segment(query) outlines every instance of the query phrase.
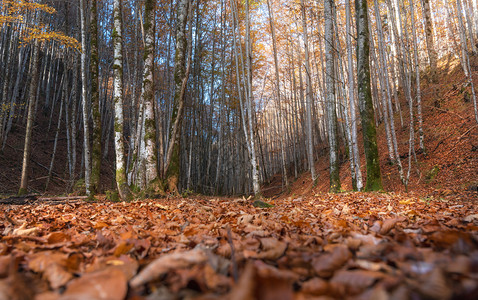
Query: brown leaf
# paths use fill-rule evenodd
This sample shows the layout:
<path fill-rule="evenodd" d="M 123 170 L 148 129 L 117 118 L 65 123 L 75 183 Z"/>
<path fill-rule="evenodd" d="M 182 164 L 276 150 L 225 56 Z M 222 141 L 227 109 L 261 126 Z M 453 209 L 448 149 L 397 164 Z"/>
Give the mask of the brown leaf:
<path fill-rule="evenodd" d="M 91 273 L 86 273 L 81 277 L 72 281 L 67 287 L 66 291 L 60 298 L 60 300 L 80 300 L 84 299 L 97 300 L 121 300 L 126 297 L 127 289 L 127 278 L 121 270 L 114 268 L 107 268 L 102 271 Z"/>
<path fill-rule="evenodd" d="M 256 278 L 256 274 L 255 269 L 252 263 L 248 263 L 243 273 L 240 277 L 238 282 L 233 288 L 227 298 L 231 300 L 244 300 L 255 299 Z"/>
<path fill-rule="evenodd" d="M 307 293 L 305 294 L 319 295 L 323 295 L 327 293 L 329 288 L 329 286 L 328 282 L 320 278 L 316 277 L 313 278 L 307 281 L 302 284 L 302 292 Z"/>
<path fill-rule="evenodd" d="M 360 292 L 366 289 L 376 282 L 379 279 L 383 278 L 384 274 L 380 272 L 363 270 L 342 270 L 337 272 L 331 280 L 331 282 L 335 287 L 339 286 L 352 294 Z"/>
<path fill-rule="evenodd" d="M 352 256 L 351 252 L 349 251 L 347 247 L 341 245 L 335 247 L 332 251 L 332 253 L 326 253 L 314 259 L 312 263 L 313 268 L 318 276 L 326 278 L 331 277 L 335 271 L 342 267 Z"/>
<path fill-rule="evenodd" d="M 19 274 L 10 274 L 10 276 L 4 279 L 0 279 L 0 300 L 26 300 L 33 299 L 33 295 L 34 293 L 31 285 L 24 277 Z"/>
<path fill-rule="evenodd" d="M 428 298 L 435 299 L 450 299 L 452 293 L 452 289 L 448 285 L 445 277 L 441 269 L 435 268 L 431 273 L 424 276 L 422 281 L 418 282 L 413 282 L 411 285 L 419 292 L 423 295 Z"/>
<path fill-rule="evenodd" d="M 272 300 L 284 300 L 293 299 L 292 281 L 298 276 L 291 272 L 280 270 L 274 267 L 267 265 L 260 261 L 256 261 L 255 263 L 248 263 L 243 274 L 241 276 L 237 285 L 232 290 L 228 298 L 232 300 L 247 300 L 251 299 Z"/>
<path fill-rule="evenodd" d="M 273 260 L 275 260 L 283 256 L 286 250 L 288 245 L 286 242 L 280 241 L 274 238 L 264 238 L 260 239 L 262 251 L 258 253 L 254 253 L 252 252 L 249 257 L 260 259 Z"/>
<path fill-rule="evenodd" d="M 390 232 L 391 228 L 392 230 L 398 222 L 401 222 L 405 220 L 405 218 L 401 217 L 398 218 L 388 219 L 384 221 L 381 228 L 379 232 L 381 235 L 385 235 Z"/>
<path fill-rule="evenodd" d="M 35 236 L 37 235 L 39 230 L 37 227 L 27 228 L 27 223 L 25 222 L 18 228 L 13 230 L 12 236 Z"/>
<path fill-rule="evenodd" d="M 61 253 L 47 252 L 39 252 L 29 257 L 28 266 L 32 271 L 39 273 L 43 273 L 43 275 L 48 281 L 53 289 L 56 289 L 64 285 L 73 278 L 73 275 L 67 271 L 65 267 L 67 259 L 66 255 Z"/>
<path fill-rule="evenodd" d="M 10 264 L 13 258 L 10 256 L 0 256 L 0 278 L 3 278 L 7 276 L 9 271 Z"/>
<path fill-rule="evenodd" d="M 165 255 L 160 257 L 152 262 L 137 275 L 131 279 L 130 286 L 134 288 L 141 286 L 141 285 L 156 279 L 163 274 L 167 272 L 172 269 L 189 267 L 193 265 L 202 263 L 207 260 L 207 256 L 202 249 L 197 248 L 192 250 L 184 252 L 178 252 Z"/>
<path fill-rule="evenodd" d="M 60 243 L 71 240 L 70 236 L 62 232 L 51 232 L 47 237 L 48 244 L 55 244 Z"/>

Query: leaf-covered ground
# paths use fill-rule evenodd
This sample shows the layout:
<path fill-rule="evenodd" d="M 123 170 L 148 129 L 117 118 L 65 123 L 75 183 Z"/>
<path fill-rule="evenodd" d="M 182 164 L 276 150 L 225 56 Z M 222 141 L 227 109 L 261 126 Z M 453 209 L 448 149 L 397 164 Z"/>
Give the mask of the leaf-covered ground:
<path fill-rule="evenodd" d="M 476 299 L 478 295 L 478 229 L 477 194 L 446 195 L 448 191 L 432 193 L 426 197 L 409 194 L 365 193 L 343 194 L 320 194 L 298 198 L 291 197 L 275 201 L 273 208 L 255 208 L 249 200 L 216 198 L 164 199 L 125 203 L 69 201 L 60 203 L 38 201 L 30 205 L 2 205 L 0 215 L 2 239 L 0 246 L 0 299 L 193 299 L 310 299 L 321 296 L 327 298 L 390 299 Z"/>

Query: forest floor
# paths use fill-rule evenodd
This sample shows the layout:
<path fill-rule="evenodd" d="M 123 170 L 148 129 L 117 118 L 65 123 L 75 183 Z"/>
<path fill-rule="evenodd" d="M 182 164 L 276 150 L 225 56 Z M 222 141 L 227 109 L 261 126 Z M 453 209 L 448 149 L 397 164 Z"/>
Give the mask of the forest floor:
<path fill-rule="evenodd" d="M 94 203 L 64 198 L 36 200 L 26 205 L 0 204 L 0 299 L 343 299 L 478 299 L 478 193 L 478 130 L 462 70 L 455 60 L 444 60 L 437 84 L 423 83 L 425 143 L 428 154 L 417 153 L 417 162 L 413 161 L 408 193 L 400 182 L 397 167 L 389 163 L 383 125 L 378 128 L 380 159 L 385 192 L 328 194 L 327 157 L 318 159 L 319 183 L 313 188 L 308 173 L 301 174 L 286 192 L 282 192 L 281 179 L 278 175 L 264 188 L 265 200 L 275 207 L 258 208 L 243 197 L 220 198 L 191 195 L 187 198 L 149 199 L 127 203 L 112 203 L 102 196 Z M 8 155 L 21 155 L 21 129 L 11 139 L 0 158 L 2 193 L 15 191 L 15 179 L 19 161 Z M 37 130 L 37 141 L 34 145 L 33 187 L 40 191 L 52 141 L 42 139 L 43 130 Z M 396 126 L 404 167 L 408 166 L 408 126 Z M 348 162 L 344 158 L 341 172 L 342 190 L 351 191 Z M 53 189 L 63 181 L 66 161 L 60 159 L 54 176 Z M 45 125 L 40 117 L 37 126 Z M 407 118 L 404 113 L 404 124 L 408 124 Z M 401 122 L 396 114 L 396 125 Z"/>

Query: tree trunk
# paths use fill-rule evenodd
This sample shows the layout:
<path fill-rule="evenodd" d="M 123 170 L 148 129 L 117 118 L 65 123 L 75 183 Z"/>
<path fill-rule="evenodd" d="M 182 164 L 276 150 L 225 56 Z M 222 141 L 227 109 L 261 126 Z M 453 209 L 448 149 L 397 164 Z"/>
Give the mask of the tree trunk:
<path fill-rule="evenodd" d="M 176 46 L 174 80 L 175 84 L 175 90 L 173 108 L 171 123 L 169 143 L 165 167 L 166 177 L 169 191 L 177 193 L 180 173 L 180 141 L 186 89 L 189 73 L 190 61 L 186 69 L 186 61 L 188 54 L 188 39 L 186 27 L 191 4 L 189 0 L 180 0 L 178 4 L 177 19 Z"/>
<path fill-rule="evenodd" d="M 33 47 L 32 69 L 31 71 L 32 77 L 28 100 L 28 113 L 26 129 L 25 138 L 23 158 L 22 171 L 21 177 L 20 188 L 18 194 L 21 195 L 28 193 L 28 177 L 30 158 L 31 152 L 32 136 L 33 124 L 35 117 L 35 104 L 36 100 L 35 98 L 38 85 L 39 77 L 38 67 L 39 55 L 39 41 L 35 39 Z"/>
<path fill-rule="evenodd" d="M 87 79 L 87 70 L 86 48 L 87 50 L 86 41 L 86 26 L 85 21 L 86 5 L 85 0 L 80 0 L 80 13 L 81 35 L 81 44 L 82 48 L 81 57 L 81 70 L 82 92 L 82 105 L 83 127 L 83 147 L 84 145 L 83 155 L 85 171 L 85 181 L 86 193 L 89 197 L 93 197 L 94 191 L 92 190 L 91 179 L 91 152 L 90 148 L 89 125 L 89 105 L 87 87 L 88 82 Z"/>
<path fill-rule="evenodd" d="M 90 0 L 90 44 L 91 48 L 90 59 L 90 91 L 93 121 L 92 136 L 92 150 L 91 181 L 91 188 L 92 192 L 97 193 L 99 192 L 100 177 L 101 161 L 102 157 L 101 152 L 102 148 L 101 131 L 101 122 L 100 105 L 99 88 L 100 84 L 99 69 L 98 31 L 98 25 L 97 2 L 96 0 Z"/>
<path fill-rule="evenodd" d="M 312 108 L 313 104 L 312 93 L 309 54 L 308 37 L 308 33 L 306 15 L 305 9 L 304 0 L 301 0 L 301 6 L 303 29 L 303 36 L 305 52 L 306 84 L 306 125 L 307 147 L 307 152 L 312 181 L 313 185 L 315 186 L 317 178 L 315 167 L 313 147 L 312 124 Z"/>
<path fill-rule="evenodd" d="M 115 178 L 119 195 L 122 200 L 129 200 L 130 196 L 129 188 L 127 183 L 125 163 L 124 130 L 124 108 L 123 103 L 124 99 L 123 84 L 123 65 L 122 16 L 122 0 L 114 0 L 113 6 L 114 22 L 113 37 L 114 57 L 114 62 L 113 69 L 114 73 L 113 82 L 114 89 L 113 93 L 114 105 L 114 112 L 115 116 L 114 123 L 115 152 L 116 172 Z"/>
<path fill-rule="evenodd" d="M 434 43 L 433 32 L 433 25 L 431 15 L 430 5 L 429 0 L 421 0 L 423 15 L 425 19 L 425 33 L 427 49 L 429 58 L 431 78 L 432 82 L 436 80 L 437 64 L 437 54 Z"/>
<path fill-rule="evenodd" d="M 357 63 L 358 85 L 358 96 L 360 112 L 362 120 L 362 128 L 365 153 L 367 165 L 367 177 L 365 189 L 367 191 L 382 190 L 382 185 L 378 151 L 377 144 L 374 111 L 371 94 L 370 79 L 369 52 L 369 36 L 368 11 L 367 0 L 356 0 L 356 13 L 357 31 L 358 35 L 357 40 Z"/>
<path fill-rule="evenodd" d="M 353 159 L 356 183 L 356 190 L 361 191 L 363 187 L 362 175 L 360 165 L 360 157 L 358 148 L 357 133 L 357 121 L 355 100 L 355 90 L 353 68 L 353 58 L 351 37 L 352 37 L 351 23 L 350 0 L 345 0 L 346 10 L 346 36 L 347 50 L 348 72 L 349 98 L 349 104 L 351 124 L 351 140 L 353 155 Z"/>
<path fill-rule="evenodd" d="M 334 3 L 333 0 L 324 0 L 325 37 L 326 77 L 326 106 L 327 124 L 329 147 L 330 182 L 330 192 L 339 192 L 341 187 L 339 174 L 340 168 L 339 155 L 338 148 L 337 117 L 336 113 L 335 88 L 334 76 L 335 72 L 334 59 L 334 33 L 333 24 L 335 16 L 333 7 Z"/>
<path fill-rule="evenodd" d="M 279 67 L 277 53 L 277 49 L 275 31 L 274 18 L 272 8 L 271 10 L 270 0 L 267 0 L 267 5 L 269 13 L 269 18 L 271 30 L 273 47 L 274 57 L 274 62 L 276 77 L 275 75 L 276 81 L 276 97 L 277 103 L 276 108 L 278 112 L 278 123 L 282 125 L 282 116 L 280 96 L 280 80 Z M 283 134 L 279 133 L 281 153 L 282 170 L 283 182 L 286 188 L 288 188 L 289 184 L 287 176 L 284 145 Z M 280 130 L 280 126 L 278 126 L 278 130 Z"/>
<path fill-rule="evenodd" d="M 156 149 L 155 145 L 156 139 L 156 125 L 154 109 L 154 68 L 155 46 L 155 0 L 145 0 L 144 25 L 144 39 L 145 43 L 144 52 L 144 60 L 143 81 L 141 97 L 141 101 L 143 105 L 143 114 L 140 135 L 136 137 L 142 139 L 137 143 L 140 143 L 139 152 L 139 167 L 136 171 L 139 178 L 138 184 L 140 188 L 154 188 L 150 185 L 158 178 Z"/>

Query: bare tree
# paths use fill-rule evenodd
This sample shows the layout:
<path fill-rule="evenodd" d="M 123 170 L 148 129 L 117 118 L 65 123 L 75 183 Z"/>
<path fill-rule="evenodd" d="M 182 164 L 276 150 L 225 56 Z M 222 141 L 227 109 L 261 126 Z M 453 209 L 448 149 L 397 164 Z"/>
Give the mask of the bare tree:
<path fill-rule="evenodd" d="M 362 126 L 363 138 L 367 167 L 367 177 L 365 189 L 367 191 L 382 190 L 382 185 L 376 134 L 374 111 L 372 100 L 370 82 L 369 47 L 368 5 L 366 0 L 356 0 L 355 4 L 356 6 L 357 38 L 357 65 L 358 87 L 358 96 L 360 112 L 362 120 Z"/>

